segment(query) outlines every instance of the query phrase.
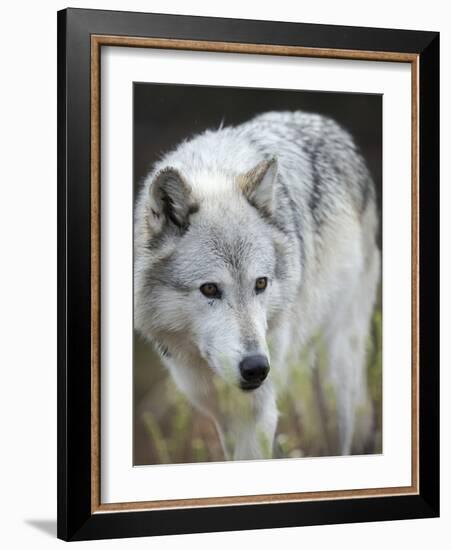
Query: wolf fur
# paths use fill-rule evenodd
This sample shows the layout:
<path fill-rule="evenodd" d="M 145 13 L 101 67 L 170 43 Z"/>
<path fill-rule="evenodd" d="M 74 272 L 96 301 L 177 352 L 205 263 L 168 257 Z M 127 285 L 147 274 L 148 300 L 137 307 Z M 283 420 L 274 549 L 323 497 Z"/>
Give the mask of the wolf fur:
<path fill-rule="evenodd" d="M 373 180 L 350 134 L 328 117 L 300 112 L 266 112 L 241 125 L 210 130 L 181 143 L 157 162 L 144 182 L 135 207 L 135 328 L 155 346 L 178 387 L 196 408 L 213 419 L 228 459 L 247 459 L 271 456 L 278 415 L 276 401 L 279 390 L 290 383 L 291 369 L 305 346 L 320 334 L 327 354 L 329 380 L 335 390 L 339 454 L 351 454 L 357 406 L 367 402 L 367 391 L 365 350 L 380 272 L 380 255 L 376 242 L 378 221 Z M 255 353 L 268 358 L 271 371 L 260 387 L 251 391 L 240 390 L 240 360 Z M 204 283 L 214 283 L 220 290 L 220 297 L 208 298 L 199 291 Z M 255 279 L 266 276 L 268 283 L 265 292 L 255 292 Z M 224 386 L 228 397 L 235 395 L 237 406 L 224 398 Z"/>

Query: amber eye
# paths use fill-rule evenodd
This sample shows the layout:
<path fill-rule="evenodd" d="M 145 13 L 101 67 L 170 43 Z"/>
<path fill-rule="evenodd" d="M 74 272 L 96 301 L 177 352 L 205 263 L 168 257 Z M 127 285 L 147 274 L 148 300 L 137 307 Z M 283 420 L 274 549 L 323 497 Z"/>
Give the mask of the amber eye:
<path fill-rule="evenodd" d="M 264 291 L 267 287 L 267 278 L 265 277 L 261 277 L 257 279 L 256 278 L 255 289 L 257 293 L 259 293 Z"/>
<path fill-rule="evenodd" d="M 212 283 L 204 283 L 200 288 L 201 293 L 208 298 L 220 298 L 221 294 L 216 284 Z"/>

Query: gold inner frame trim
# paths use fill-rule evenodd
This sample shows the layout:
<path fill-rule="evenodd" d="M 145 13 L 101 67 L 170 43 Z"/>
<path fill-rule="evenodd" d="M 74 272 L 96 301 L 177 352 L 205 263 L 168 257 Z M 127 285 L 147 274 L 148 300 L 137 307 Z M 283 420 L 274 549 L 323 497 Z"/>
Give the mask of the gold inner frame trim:
<path fill-rule="evenodd" d="M 419 288 L 419 55 L 410 53 L 352 50 L 257 44 L 101 35 L 91 35 L 91 240 L 91 513 L 97 513 L 140 510 L 260 504 L 283 502 L 304 502 L 308 501 L 410 495 L 419 494 Z M 100 55 L 102 46 L 132 47 L 162 49 L 270 55 L 410 63 L 411 67 L 411 106 L 412 212 L 411 231 L 412 237 L 411 264 L 412 286 L 411 300 L 412 306 L 412 382 L 411 395 L 412 409 L 411 428 L 412 432 L 411 443 L 412 477 L 410 486 L 309 492 L 162 500 L 135 502 L 101 503 L 100 479 L 100 184 L 100 86 L 101 78 Z"/>

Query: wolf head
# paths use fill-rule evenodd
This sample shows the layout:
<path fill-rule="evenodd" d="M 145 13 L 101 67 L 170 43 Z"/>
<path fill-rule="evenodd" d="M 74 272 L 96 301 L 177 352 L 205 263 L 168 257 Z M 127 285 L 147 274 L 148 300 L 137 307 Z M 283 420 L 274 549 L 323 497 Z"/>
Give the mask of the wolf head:
<path fill-rule="evenodd" d="M 289 300 L 290 284 L 286 267 L 290 259 L 292 242 L 273 222 L 274 210 L 277 206 L 277 162 L 273 159 L 262 161 L 245 173 L 228 175 L 214 173 L 186 174 L 183 169 L 167 166 L 160 169 L 142 192 L 135 223 L 135 326 L 144 336 L 157 343 L 157 347 L 182 362 L 188 358 L 191 362 L 207 365 L 212 374 L 246 390 L 256 389 L 263 383 L 270 370 L 269 331 Z"/>

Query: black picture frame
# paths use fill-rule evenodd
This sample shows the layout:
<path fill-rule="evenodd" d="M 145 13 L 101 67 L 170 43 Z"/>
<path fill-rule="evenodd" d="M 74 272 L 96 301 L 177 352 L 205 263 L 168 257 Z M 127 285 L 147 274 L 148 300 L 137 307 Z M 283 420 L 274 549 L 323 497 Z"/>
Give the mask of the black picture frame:
<path fill-rule="evenodd" d="M 282 527 L 434 517 L 439 516 L 439 33 L 430 32 L 274 22 L 78 9 L 58 11 L 58 537 L 65 540 L 79 540 Z M 91 417 L 92 378 L 91 271 L 91 39 L 93 35 L 166 39 L 317 48 L 343 51 L 394 52 L 417 55 L 419 74 L 418 84 L 419 244 L 419 380 L 418 393 L 419 415 L 419 494 L 309 501 L 107 512 L 99 513 L 92 511 L 92 458 Z"/>

